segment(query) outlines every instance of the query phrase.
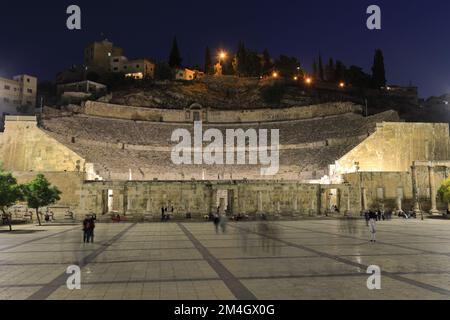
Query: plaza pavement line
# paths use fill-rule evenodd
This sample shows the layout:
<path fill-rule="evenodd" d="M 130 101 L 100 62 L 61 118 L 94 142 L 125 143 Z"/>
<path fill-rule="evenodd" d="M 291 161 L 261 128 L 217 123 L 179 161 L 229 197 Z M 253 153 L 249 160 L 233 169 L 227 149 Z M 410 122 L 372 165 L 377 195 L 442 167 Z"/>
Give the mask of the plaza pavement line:
<path fill-rule="evenodd" d="M 343 258 L 342 257 L 330 254 L 310 248 L 306 246 L 294 243 L 280 239 L 276 237 L 261 233 L 250 230 L 246 228 L 239 227 L 234 225 L 230 225 L 231 227 L 254 234 L 274 240 L 285 244 L 289 246 L 295 247 L 309 252 L 314 253 L 322 257 L 331 259 L 351 266 L 357 267 L 365 271 L 369 266 Z M 414 286 L 443 295 L 450 296 L 450 290 L 438 287 L 414 280 L 400 276 L 398 273 L 394 273 L 385 271 L 382 271 L 382 275 L 384 275 L 392 279 Z"/>
<path fill-rule="evenodd" d="M 217 258 L 212 255 L 206 247 L 202 245 L 188 229 L 182 224 L 178 222 L 178 225 L 185 234 L 208 263 L 214 271 L 218 274 L 220 278 L 228 288 L 237 300 L 257 300 L 256 296 L 247 288 L 241 283 L 239 279 L 232 274 Z"/>
<path fill-rule="evenodd" d="M 54 236 L 69 232 L 74 230 L 78 230 L 79 228 L 79 226 L 72 228 L 55 233 L 45 236 L 35 239 L 31 239 L 21 243 L 13 245 L 0 249 L 0 252 L 4 252 L 4 251 L 18 247 L 24 245 L 49 238 Z"/>
<path fill-rule="evenodd" d="M 346 235 L 344 235 L 337 233 L 312 229 L 302 227 L 298 227 L 286 225 L 278 223 L 276 224 L 279 226 L 299 230 L 309 231 L 308 232 L 324 234 L 336 236 L 341 238 L 345 238 L 359 240 L 363 240 L 367 242 L 367 240 L 363 238 L 354 236 Z M 429 250 L 420 249 L 398 244 L 385 242 L 377 240 L 377 243 L 380 244 L 399 248 L 406 249 L 419 252 L 425 254 L 435 255 L 450 256 L 450 254 L 448 253 Z M 390 231 L 382 231 L 387 233 Z"/>
<path fill-rule="evenodd" d="M 64 270 L 61 274 L 49 283 L 43 286 L 37 291 L 27 298 L 27 300 L 43 300 L 47 299 L 50 295 L 60 287 L 65 285 L 68 275 Z M 102 242 L 103 244 L 102 246 L 91 253 L 87 256 L 78 261 L 71 264 L 76 265 L 82 268 L 88 264 L 115 242 L 117 241 L 126 233 L 138 223 L 133 223 L 127 227 L 123 230 L 110 239 Z"/>

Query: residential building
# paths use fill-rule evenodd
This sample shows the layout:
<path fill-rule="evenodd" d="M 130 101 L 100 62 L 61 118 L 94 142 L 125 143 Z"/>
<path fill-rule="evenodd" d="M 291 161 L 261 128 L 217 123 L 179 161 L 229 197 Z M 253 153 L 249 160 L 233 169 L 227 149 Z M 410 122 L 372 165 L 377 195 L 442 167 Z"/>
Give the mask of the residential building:
<path fill-rule="evenodd" d="M 123 73 L 126 77 L 130 77 L 135 79 L 152 78 L 154 77 L 155 68 L 155 64 L 150 61 L 151 60 L 145 59 L 140 59 L 128 60 L 128 58 L 124 56 L 115 56 L 110 58 L 110 71 L 116 73 Z"/>
<path fill-rule="evenodd" d="M 63 84 L 61 84 L 57 86 L 57 91 L 58 95 L 60 95 L 64 93 L 70 92 L 95 93 L 106 93 L 107 91 L 107 86 L 103 84 L 87 80 L 85 81 L 78 82 Z"/>
<path fill-rule="evenodd" d="M 85 81 L 75 82 L 73 83 L 61 84 L 57 86 L 57 93 L 60 100 L 63 104 L 79 104 L 94 97 L 99 97 L 105 95 L 107 92 L 107 86 L 103 84 L 87 80 Z"/>
<path fill-rule="evenodd" d="M 37 78 L 29 75 L 17 75 L 12 78 L 14 79 L 0 78 L 0 110 L 1 114 L 16 114 L 32 112 L 36 105 L 37 83 Z"/>
<path fill-rule="evenodd" d="M 115 47 L 113 43 L 105 39 L 100 42 L 95 42 L 87 46 L 84 51 L 84 65 L 89 69 L 107 71 L 110 69 L 110 58 L 114 56 L 122 56 L 123 52 L 122 48 Z"/>
<path fill-rule="evenodd" d="M 191 81 L 201 77 L 204 76 L 204 73 L 200 71 L 186 68 L 177 68 L 175 71 L 175 80 L 178 80 Z"/>

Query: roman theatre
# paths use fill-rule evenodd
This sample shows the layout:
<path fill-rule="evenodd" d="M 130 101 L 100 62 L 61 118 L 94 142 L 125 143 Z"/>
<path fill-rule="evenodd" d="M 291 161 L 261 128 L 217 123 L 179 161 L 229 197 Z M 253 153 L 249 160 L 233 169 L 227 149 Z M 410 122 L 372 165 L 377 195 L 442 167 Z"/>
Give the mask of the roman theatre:
<path fill-rule="evenodd" d="M 278 109 L 221 110 L 206 108 L 196 103 L 185 109 L 164 109 L 132 107 L 87 100 L 77 112 L 46 112 L 39 118 L 28 116 L 5 116 L 5 131 L 0 134 L 0 158 L 4 169 L 13 172 L 20 182 L 28 181 L 41 172 L 62 191 L 61 200 L 51 208 L 57 217 L 64 218 L 65 212 L 72 211 L 77 220 L 92 212 L 105 219 L 111 213 L 125 215 L 130 219 L 138 221 L 158 219 L 162 206 L 173 206 L 175 218 L 183 219 L 188 212 L 194 217 L 202 217 L 219 209 L 233 214 L 244 213 L 253 216 L 263 213 L 289 217 L 326 214 L 334 204 L 341 214 L 358 216 L 363 209 L 383 207 L 387 209 L 420 210 L 432 215 L 448 207 L 435 197 L 440 184 L 449 174 L 449 124 L 403 122 L 395 111 L 389 111 L 366 117 L 362 116 L 362 107 L 351 103 L 331 103 Z M 279 129 L 279 172 L 274 176 L 261 176 L 260 165 L 174 165 L 171 160 L 171 151 L 176 143 L 170 142 L 174 129 L 184 128 L 192 132 L 194 120 L 202 120 L 204 129 L 216 128 L 224 132 L 228 129 Z"/>

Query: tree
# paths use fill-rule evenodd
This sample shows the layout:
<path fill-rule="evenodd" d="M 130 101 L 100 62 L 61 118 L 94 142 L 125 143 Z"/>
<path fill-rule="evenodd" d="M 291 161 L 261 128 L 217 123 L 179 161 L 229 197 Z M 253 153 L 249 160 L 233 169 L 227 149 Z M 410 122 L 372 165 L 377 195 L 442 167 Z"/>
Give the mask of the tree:
<path fill-rule="evenodd" d="M 266 49 L 263 51 L 262 64 L 262 73 L 263 75 L 267 75 L 270 74 L 273 68 L 273 64 L 269 53 L 268 49 Z"/>
<path fill-rule="evenodd" d="M 239 42 L 237 51 L 236 56 L 236 70 L 238 75 L 240 76 L 244 76 L 246 75 L 248 70 L 247 63 L 247 52 L 245 46 L 243 42 Z"/>
<path fill-rule="evenodd" d="M 447 180 L 444 180 L 439 190 L 438 191 L 438 196 L 442 202 L 448 203 L 447 204 L 449 209 L 450 207 L 450 179 L 445 179 Z"/>
<path fill-rule="evenodd" d="M 286 77 L 292 78 L 293 76 L 298 74 L 299 72 L 298 68 L 300 67 L 300 63 L 297 58 L 293 57 L 289 57 L 284 55 L 280 55 L 280 56 L 275 62 L 275 66 L 276 70 L 280 73 L 281 76 Z"/>
<path fill-rule="evenodd" d="M 335 81 L 344 81 L 345 79 L 346 68 L 344 64 L 341 61 L 337 60 L 335 66 Z"/>
<path fill-rule="evenodd" d="M 204 69 L 206 74 L 213 74 L 214 72 L 214 68 L 213 63 L 211 57 L 211 53 L 209 47 L 206 47 L 205 52 L 205 64 Z"/>
<path fill-rule="evenodd" d="M 352 84 L 353 86 L 361 88 L 368 88 L 370 85 L 371 79 L 370 75 L 365 73 L 361 67 L 351 65 L 345 72 L 345 81 Z"/>
<path fill-rule="evenodd" d="M 318 69 L 319 67 L 318 73 L 319 71 L 319 79 L 322 81 L 324 81 L 324 71 L 322 59 L 321 55 L 319 53 L 319 62 L 318 62 L 319 64 Z"/>
<path fill-rule="evenodd" d="M 256 52 L 252 51 L 247 51 L 246 61 L 247 67 L 247 71 L 246 76 L 253 77 L 257 77 L 261 76 L 262 72 L 262 60 L 261 58 Z"/>
<path fill-rule="evenodd" d="M 39 208 L 53 204 L 60 199 L 61 190 L 60 192 L 57 187 L 51 185 L 49 181 L 45 177 L 43 174 L 38 174 L 35 179 L 28 183 L 23 186 L 24 195 L 29 207 L 35 209 L 37 218 L 40 226 L 41 226 L 41 221 L 39 215 Z"/>
<path fill-rule="evenodd" d="M 155 78 L 159 80 L 171 80 L 173 77 L 173 73 L 171 67 L 165 62 L 160 62 L 156 64 L 155 69 Z"/>
<path fill-rule="evenodd" d="M 387 81 L 386 80 L 385 72 L 384 59 L 382 51 L 378 48 L 375 52 L 374 60 L 372 70 L 372 83 L 373 87 L 378 89 L 385 86 Z"/>
<path fill-rule="evenodd" d="M 23 195 L 21 186 L 17 184 L 17 180 L 11 175 L 13 174 L 3 171 L 0 167 L 0 209 L 3 213 L 3 217 L 8 220 L 9 230 L 12 231 L 11 220 L 6 211 L 7 208 L 13 205 L 18 201 L 23 200 Z"/>
<path fill-rule="evenodd" d="M 169 64 L 171 68 L 178 68 L 182 66 L 182 60 L 180 52 L 178 46 L 176 37 L 174 37 L 172 46 L 169 57 Z"/>
<path fill-rule="evenodd" d="M 334 62 L 332 58 L 331 59 L 330 57 L 329 62 L 326 67 L 326 80 L 330 82 L 334 82 L 335 80 L 335 71 Z"/>
<path fill-rule="evenodd" d="M 313 65 L 313 76 L 316 80 L 319 76 L 318 71 L 318 68 L 316 60 L 314 58 Z"/>

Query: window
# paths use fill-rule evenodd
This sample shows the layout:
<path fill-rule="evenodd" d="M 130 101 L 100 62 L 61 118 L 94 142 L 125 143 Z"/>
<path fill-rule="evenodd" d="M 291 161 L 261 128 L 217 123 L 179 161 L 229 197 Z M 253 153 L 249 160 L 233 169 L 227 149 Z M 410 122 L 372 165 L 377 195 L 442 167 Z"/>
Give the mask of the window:
<path fill-rule="evenodd" d="M 112 61 L 117 62 L 119 62 L 119 60 L 120 59 L 116 58 Z"/>
<path fill-rule="evenodd" d="M 30 79 L 28 78 L 26 79 L 28 83 L 30 83 Z"/>
<path fill-rule="evenodd" d="M 139 68 L 140 66 L 141 65 L 136 65 L 136 68 Z"/>
<path fill-rule="evenodd" d="M 9 103 L 10 102 L 9 98 L 6 98 L 6 97 L 2 100 L 6 103 Z"/>
<path fill-rule="evenodd" d="M 27 93 L 32 93 L 34 91 L 31 89 L 27 89 Z"/>
<path fill-rule="evenodd" d="M 9 85 L 5 85 L 4 88 L 6 90 L 10 90 L 10 86 Z"/>
<path fill-rule="evenodd" d="M 118 71 L 118 67 L 114 67 L 113 69 L 114 71 Z"/>

